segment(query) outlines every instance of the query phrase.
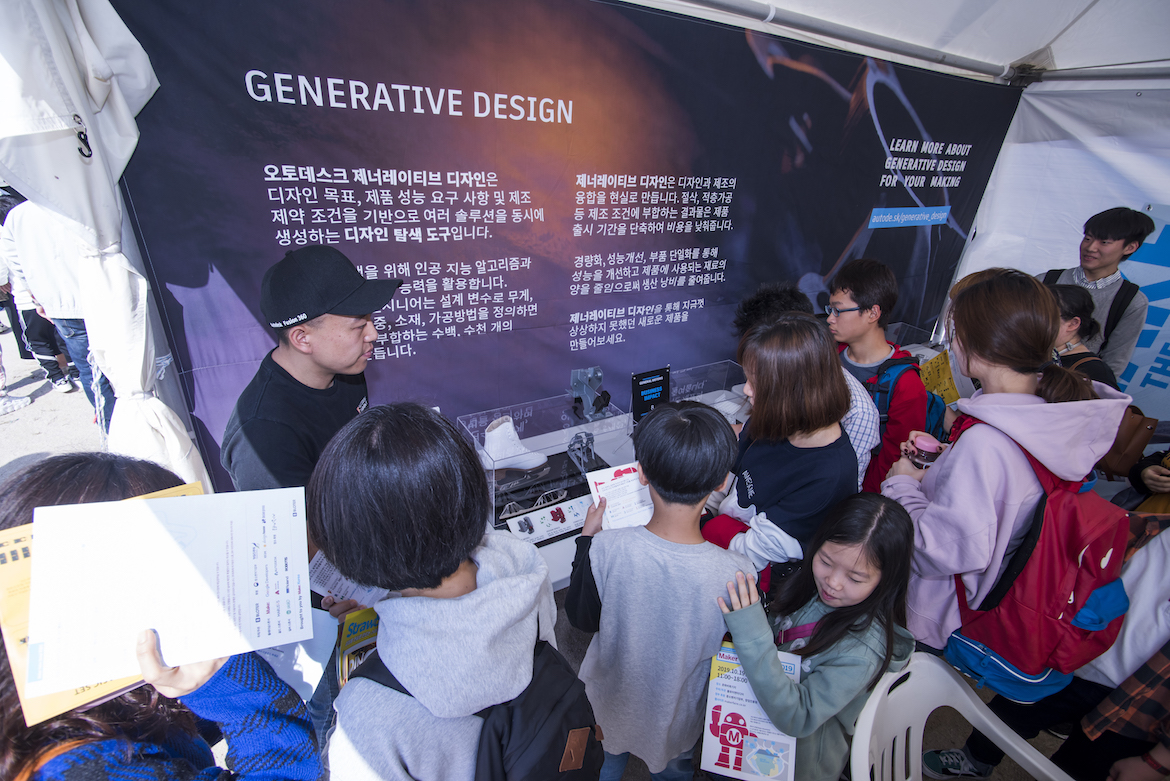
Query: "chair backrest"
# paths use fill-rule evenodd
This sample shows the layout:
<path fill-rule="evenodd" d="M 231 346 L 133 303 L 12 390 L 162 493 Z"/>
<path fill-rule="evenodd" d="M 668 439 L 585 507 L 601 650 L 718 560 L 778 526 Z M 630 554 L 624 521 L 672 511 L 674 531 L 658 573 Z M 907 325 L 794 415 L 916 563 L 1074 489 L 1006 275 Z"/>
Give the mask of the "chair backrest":
<path fill-rule="evenodd" d="M 930 654 L 914 653 L 906 667 L 898 672 L 887 672 L 876 686 L 858 718 L 851 751 L 851 768 L 853 781 L 920 781 L 922 774 L 921 760 L 923 733 L 928 716 L 939 707 L 951 707 L 1016 761 L 1032 778 L 1056 781 L 1073 780 L 995 716 L 960 675 L 942 660 Z"/>

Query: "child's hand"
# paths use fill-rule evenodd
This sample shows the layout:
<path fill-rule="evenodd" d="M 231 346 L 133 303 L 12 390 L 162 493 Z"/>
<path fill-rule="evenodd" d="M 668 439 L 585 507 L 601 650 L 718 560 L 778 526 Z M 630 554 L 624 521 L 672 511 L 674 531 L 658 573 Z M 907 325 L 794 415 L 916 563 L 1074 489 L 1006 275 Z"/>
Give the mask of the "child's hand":
<path fill-rule="evenodd" d="M 581 535 L 588 537 L 592 536 L 602 530 L 602 522 L 607 502 L 605 497 L 601 497 L 598 504 L 592 505 L 587 512 Z"/>
<path fill-rule="evenodd" d="M 736 574 L 736 583 L 728 582 L 727 586 L 731 605 L 730 609 L 721 596 L 717 600 L 722 612 L 726 614 L 754 604 L 760 601 L 760 596 L 756 584 L 754 575 L 747 576 L 741 571 Z"/>
<path fill-rule="evenodd" d="M 365 609 L 365 606 L 361 605 L 354 599 L 350 599 L 338 601 L 331 595 L 327 595 L 322 598 L 322 607 L 328 611 L 332 617 L 337 618 L 339 623 L 344 623 L 345 616 L 349 613 L 358 610 Z"/>
<path fill-rule="evenodd" d="M 139 635 L 136 652 L 143 678 L 145 682 L 153 685 L 164 697 L 177 698 L 195 691 L 208 681 L 227 662 L 227 657 L 175 667 L 164 667 L 160 652 L 157 633 L 153 630 L 146 630 Z"/>

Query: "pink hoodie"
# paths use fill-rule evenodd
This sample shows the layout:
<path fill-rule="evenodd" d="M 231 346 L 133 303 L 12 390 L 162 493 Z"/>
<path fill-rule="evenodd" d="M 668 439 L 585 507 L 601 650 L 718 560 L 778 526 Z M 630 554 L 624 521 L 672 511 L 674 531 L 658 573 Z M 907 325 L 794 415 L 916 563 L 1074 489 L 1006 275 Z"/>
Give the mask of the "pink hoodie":
<path fill-rule="evenodd" d="M 1023 538 L 1042 489 L 1017 442 L 1062 480 L 1082 480 L 1112 445 L 1130 397 L 1100 383 L 1093 383 L 1100 400 L 1049 404 L 1036 395 L 1007 393 L 981 394 L 958 402 L 958 408 L 990 425 L 971 426 L 954 446 L 942 453 L 920 482 L 904 474 L 883 481 L 882 493 L 904 505 L 915 524 L 915 550 L 908 596 L 908 628 L 918 641 L 942 650 L 951 632 L 961 625 L 953 575 L 961 574 L 969 604 L 976 607 L 992 588 L 1003 567 L 1006 553 L 1015 549 Z"/>

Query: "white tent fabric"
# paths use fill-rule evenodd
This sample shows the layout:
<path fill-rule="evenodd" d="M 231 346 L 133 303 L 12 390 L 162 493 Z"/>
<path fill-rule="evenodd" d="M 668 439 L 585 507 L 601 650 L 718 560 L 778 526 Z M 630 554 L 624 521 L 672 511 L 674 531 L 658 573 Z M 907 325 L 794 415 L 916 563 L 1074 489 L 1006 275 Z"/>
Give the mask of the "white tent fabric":
<path fill-rule="evenodd" d="M 1026 63 L 1048 69 L 1045 79 L 1096 73 L 1098 78 L 1111 78 L 1122 73 L 1139 72 L 1163 78 L 1170 76 L 1170 4 L 1162 0 L 1034 0 L 1025 4 L 1014 0 L 788 0 L 772 3 L 750 0 L 632 0 L 635 4 L 687 14 L 904 63 L 971 75 L 971 68 L 985 76 L 1006 77 L 1012 64 Z"/>
<path fill-rule="evenodd" d="M 1167 84 L 1129 82 L 1123 90 L 1115 83 L 1035 84 L 1024 93 L 975 220 L 975 227 L 959 268 L 958 276 L 994 266 L 1009 266 L 1036 274 L 1048 269 L 1073 267 L 1079 262 L 1078 249 L 1084 221 L 1094 213 L 1119 205 L 1148 211 L 1160 230 L 1148 239 L 1142 253 L 1121 266 L 1125 276 L 1143 287 L 1153 308 L 1165 309 L 1170 303 L 1170 238 L 1165 227 L 1170 216 L 1170 88 Z M 1170 334 L 1164 320 L 1161 333 L 1147 344 L 1141 341 L 1131 360 L 1134 366 L 1125 389 L 1148 416 L 1170 420 L 1170 400 L 1162 350 Z M 1157 315 L 1147 318 L 1147 327 L 1155 327 Z"/>
<path fill-rule="evenodd" d="M 109 450 L 160 462 L 188 481 L 200 480 L 210 490 L 208 475 L 180 417 L 154 394 L 158 383 L 149 290 L 135 241 L 125 222 L 117 184 L 138 140 L 134 117 L 159 86 L 147 56 L 106 0 L 10 0 L 0 32 L 0 175 L 31 200 L 58 213 L 88 249 L 77 262 L 86 297 L 83 306 L 95 362 L 119 393 L 108 440 Z"/>

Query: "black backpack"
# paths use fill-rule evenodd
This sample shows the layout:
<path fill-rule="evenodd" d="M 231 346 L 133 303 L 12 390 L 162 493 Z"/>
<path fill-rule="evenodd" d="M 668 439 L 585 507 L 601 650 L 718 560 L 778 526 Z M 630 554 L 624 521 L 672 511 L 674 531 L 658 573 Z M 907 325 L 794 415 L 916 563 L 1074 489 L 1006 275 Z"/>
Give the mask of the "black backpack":
<path fill-rule="evenodd" d="M 546 641 L 536 641 L 532 679 L 523 692 L 511 701 L 491 706 L 475 714 L 485 719 L 479 740 L 475 777 L 476 781 L 541 781 L 555 779 L 570 781 L 597 780 L 604 760 L 601 730 L 597 724 L 583 684 L 563 656 Z M 412 697 L 387 668 L 375 650 L 359 665 L 349 678 L 366 678 Z"/>
<path fill-rule="evenodd" d="M 1140 289 L 1138 285 L 1127 280 L 1123 279 L 1120 288 L 1115 295 L 1102 330 L 1103 342 L 1096 351 L 1099 355 L 1106 349 L 1110 336 L 1120 322 L 1122 317 Z M 1047 285 L 1058 284 L 1059 277 L 1064 271 L 1060 269 L 1053 269 L 1046 272 L 1043 282 Z"/>

